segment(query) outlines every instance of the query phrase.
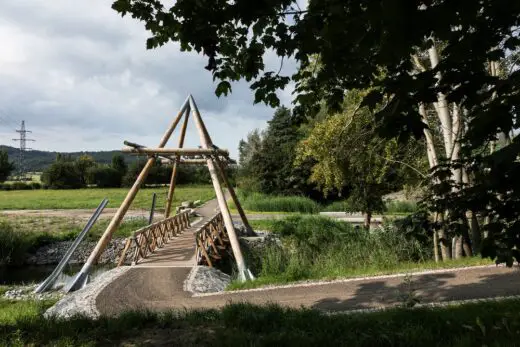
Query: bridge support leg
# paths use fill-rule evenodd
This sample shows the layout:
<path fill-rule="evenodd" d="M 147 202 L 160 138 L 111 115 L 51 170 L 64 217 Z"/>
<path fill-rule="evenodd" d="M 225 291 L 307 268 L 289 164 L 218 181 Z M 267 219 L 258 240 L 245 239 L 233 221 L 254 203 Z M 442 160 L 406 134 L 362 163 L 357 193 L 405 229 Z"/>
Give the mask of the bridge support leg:
<path fill-rule="evenodd" d="M 231 216 L 226 201 L 215 167 L 212 157 L 208 157 L 207 164 L 219 205 L 228 234 L 234 256 L 237 263 L 239 278 L 242 282 L 250 279 L 254 279 L 254 277 L 246 266 L 245 261 L 240 246 L 238 238 L 235 231 Z M 212 145 L 211 140 L 203 123 L 194 100 L 190 94 L 190 104 L 193 114 L 195 122 L 203 148 L 210 149 Z"/>

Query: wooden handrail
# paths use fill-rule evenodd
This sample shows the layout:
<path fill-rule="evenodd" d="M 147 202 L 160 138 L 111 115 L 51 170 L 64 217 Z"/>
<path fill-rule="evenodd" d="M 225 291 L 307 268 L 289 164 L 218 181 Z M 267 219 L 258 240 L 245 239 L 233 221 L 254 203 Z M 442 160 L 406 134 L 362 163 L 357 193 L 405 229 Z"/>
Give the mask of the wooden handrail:
<path fill-rule="evenodd" d="M 132 244 L 136 245 L 132 261 L 132 265 L 137 264 L 141 259 L 145 258 L 152 253 L 158 248 L 160 248 L 171 239 L 186 229 L 190 227 L 189 212 L 185 211 L 163 220 L 148 225 L 133 232 L 131 237 L 127 238 L 124 248 L 119 259 L 118 266 L 123 265 L 126 261 L 128 252 Z"/>
<path fill-rule="evenodd" d="M 220 260 L 223 256 L 223 251 L 227 249 L 229 245 L 229 242 L 226 229 L 224 225 L 223 217 L 221 213 L 218 213 L 208 221 L 201 226 L 195 233 L 195 242 L 196 248 L 195 255 L 196 261 L 198 265 L 206 265 L 213 267 L 215 261 Z"/>

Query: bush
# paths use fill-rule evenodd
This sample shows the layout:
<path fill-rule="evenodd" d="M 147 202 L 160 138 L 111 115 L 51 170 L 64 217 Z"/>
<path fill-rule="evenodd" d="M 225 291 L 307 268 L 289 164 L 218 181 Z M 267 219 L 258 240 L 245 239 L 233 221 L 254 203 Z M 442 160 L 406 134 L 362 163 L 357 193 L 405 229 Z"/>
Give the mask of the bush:
<path fill-rule="evenodd" d="M 71 189 L 84 187 L 81 177 L 74 163 L 74 162 L 64 160 L 60 159 L 55 162 L 48 167 L 43 173 L 41 178 L 43 183 L 49 188 L 54 189 Z"/>
<path fill-rule="evenodd" d="M 0 221 L 0 265 L 16 265 L 22 262 L 26 252 L 30 247 L 30 243 L 27 238 L 25 234 L 15 231 L 12 225 L 5 221 Z"/>
<path fill-rule="evenodd" d="M 395 200 L 397 201 L 387 201 L 385 204 L 387 213 L 411 213 L 416 212 L 418 208 L 416 203 L 412 201 L 399 201 Z"/>
<path fill-rule="evenodd" d="M 123 176 L 121 172 L 111 167 L 107 166 L 98 166 L 89 168 L 87 174 L 89 184 L 95 184 L 99 188 L 120 187 L 122 183 Z"/>
<path fill-rule="evenodd" d="M 248 210 L 266 212 L 289 212 L 312 213 L 318 213 L 321 209 L 318 203 L 308 198 L 300 196 L 274 196 L 258 193 L 247 193 L 241 191 L 241 195 L 240 200 L 244 208 Z"/>
<path fill-rule="evenodd" d="M 18 181 L 11 183 L 11 189 L 14 190 L 28 190 L 32 189 L 31 185 L 24 182 Z"/>
<path fill-rule="evenodd" d="M 341 276 L 371 269 L 381 271 L 394 268 L 403 262 L 419 262 L 431 259 L 431 248 L 410 235 L 407 236 L 392 225 L 367 232 L 357 228 L 348 223 L 336 221 L 326 217 L 308 216 L 295 216 L 282 220 L 278 220 L 273 223 L 273 232 L 280 237 L 282 244 L 269 246 L 262 254 L 262 262 L 260 276 L 283 278 L 288 281 L 301 280 L 311 278 L 327 278 Z"/>
<path fill-rule="evenodd" d="M 42 185 L 38 182 L 32 182 L 30 183 L 31 189 L 35 190 L 43 188 L 42 187 Z"/>

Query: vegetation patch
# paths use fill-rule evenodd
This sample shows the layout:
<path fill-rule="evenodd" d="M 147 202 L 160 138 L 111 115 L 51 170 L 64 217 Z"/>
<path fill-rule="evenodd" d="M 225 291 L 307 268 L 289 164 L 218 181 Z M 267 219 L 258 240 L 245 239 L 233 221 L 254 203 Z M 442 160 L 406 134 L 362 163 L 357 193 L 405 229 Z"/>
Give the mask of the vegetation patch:
<path fill-rule="evenodd" d="M 433 261 L 432 246 L 427 237 L 419 232 L 411 232 L 388 222 L 381 227 L 368 231 L 354 227 L 348 223 L 335 221 L 329 218 L 317 216 L 292 216 L 285 219 L 264 221 L 257 224 L 253 220 L 253 227 L 269 230 L 280 239 L 280 243 L 270 243 L 252 256 L 254 266 L 253 271 L 258 275 L 256 280 L 242 283 L 235 281 L 227 289 L 241 289 L 257 287 L 269 284 L 278 284 L 313 279 L 330 279 L 389 274 L 393 273 L 432 269 L 488 264 L 493 263 L 489 260 L 476 257 L 460 259 L 437 263 Z"/>
<path fill-rule="evenodd" d="M 127 345 L 224 346 L 269 346 L 276 345 L 299 346 L 336 345 L 361 346 L 415 346 L 419 345 L 466 346 L 513 346 L 520 338 L 520 300 L 511 299 L 498 302 L 475 303 L 441 308 L 430 308 L 410 309 L 400 308 L 366 314 L 330 315 L 311 309 L 295 309 L 283 308 L 275 305 L 257 306 L 246 304 L 229 305 L 219 310 L 208 310 L 158 313 L 142 312 L 130 312 L 115 318 L 102 317 L 99 321 L 78 317 L 67 321 L 42 318 L 41 313 L 48 303 L 0 301 L 0 344 L 16 346 L 46 346 L 64 345 L 104 346 Z"/>
<path fill-rule="evenodd" d="M 241 191 L 239 193 L 239 199 L 243 208 L 250 211 L 271 212 L 296 212 L 312 214 L 317 213 L 321 210 L 321 206 L 316 202 L 308 198 L 301 196 L 289 196 L 271 195 L 254 192 L 252 193 L 248 193 Z M 230 206 L 234 208 L 234 204 Z"/>

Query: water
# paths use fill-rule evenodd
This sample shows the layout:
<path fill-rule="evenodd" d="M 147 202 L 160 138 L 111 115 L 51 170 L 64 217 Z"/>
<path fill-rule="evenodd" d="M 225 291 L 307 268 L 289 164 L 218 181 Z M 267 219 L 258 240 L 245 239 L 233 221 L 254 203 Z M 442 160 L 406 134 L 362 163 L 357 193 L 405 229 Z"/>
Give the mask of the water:
<path fill-rule="evenodd" d="M 8 267 L 0 267 L 0 285 L 25 285 L 35 283 L 41 283 L 51 274 L 55 267 L 55 265 L 42 265 L 38 266 Z M 80 270 L 83 264 L 76 264 L 74 265 L 67 265 L 62 273 L 55 283 L 59 286 L 68 283 Z M 98 276 L 111 269 L 111 266 L 97 266 L 92 269 L 90 279 L 91 281 Z"/>

